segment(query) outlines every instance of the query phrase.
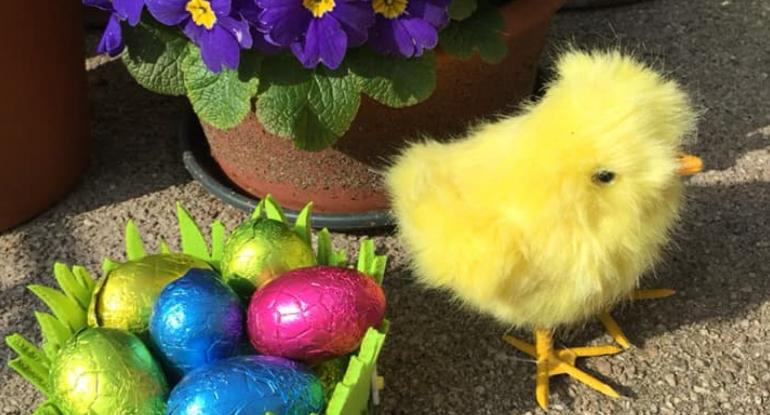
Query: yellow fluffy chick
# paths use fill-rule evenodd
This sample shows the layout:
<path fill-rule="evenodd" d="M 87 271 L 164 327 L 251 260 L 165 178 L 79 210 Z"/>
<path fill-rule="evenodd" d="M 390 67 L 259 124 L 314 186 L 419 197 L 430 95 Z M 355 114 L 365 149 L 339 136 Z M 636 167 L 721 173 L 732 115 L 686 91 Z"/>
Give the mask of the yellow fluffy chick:
<path fill-rule="evenodd" d="M 402 240 L 412 253 L 416 276 L 427 285 L 448 290 L 465 303 L 510 325 L 535 329 L 536 346 L 509 337 L 509 342 L 538 359 L 537 401 L 546 408 L 549 376 L 566 373 L 609 395 L 618 396 L 612 388 L 573 366 L 575 357 L 614 353 L 622 350 L 614 346 L 573 348 L 557 351 L 551 349 L 551 330 L 599 315 L 616 340 L 626 347 L 626 339 L 606 312 L 618 302 L 632 295 L 642 274 L 655 263 L 678 216 L 682 197 L 682 176 L 700 171 L 700 158 L 681 154 L 682 139 L 694 128 L 696 117 L 687 96 L 678 85 L 636 60 L 617 51 L 593 52 L 569 51 L 557 61 L 557 76 L 539 102 L 526 106 L 521 113 L 476 127 L 464 138 L 446 144 L 428 140 L 409 146 L 385 175 Z"/>

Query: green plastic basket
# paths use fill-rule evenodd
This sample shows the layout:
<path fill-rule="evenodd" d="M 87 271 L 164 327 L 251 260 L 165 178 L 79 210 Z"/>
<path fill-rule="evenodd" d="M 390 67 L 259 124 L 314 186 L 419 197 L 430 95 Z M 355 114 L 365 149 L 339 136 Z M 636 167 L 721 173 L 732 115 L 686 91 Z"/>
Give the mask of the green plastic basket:
<path fill-rule="evenodd" d="M 27 287 L 48 306 L 51 312 L 35 312 L 43 340 L 39 346 L 32 343 L 16 332 L 4 338 L 7 344 L 19 356 L 9 361 L 9 366 L 41 391 L 45 396 L 49 396 L 48 377 L 49 365 L 61 346 L 73 335 L 86 327 L 86 314 L 95 285 L 95 280 L 85 267 L 77 265 L 71 267 L 57 262 L 54 266 L 54 276 L 59 286 L 59 290 L 40 285 L 31 285 Z M 388 331 L 389 323 L 386 319 L 380 327 L 368 329 L 358 350 L 351 355 L 344 376 L 336 384 L 327 403 L 325 415 L 372 415 L 383 380 L 377 375 L 376 363 Z M 210 225 L 209 244 L 197 223 L 182 205 L 177 203 L 177 215 L 181 252 L 209 262 L 215 269 L 219 269 L 227 235 L 226 227 L 218 220 Z M 310 220 L 312 203 L 301 211 L 293 224 L 288 222 L 281 207 L 269 195 L 254 210 L 251 218 L 264 217 L 285 223 L 293 228 L 307 243 L 312 244 Z M 373 241 L 366 239 L 361 244 L 355 268 L 381 284 L 387 264 L 387 257 L 376 254 Z M 347 252 L 333 249 L 329 231 L 324 229 L 317 233 L 316 256 L 318 265 L 349 266 Z M 148 255 L 140 233 L 134 222 L 129 220 L 125 227 L 125 255 L 127 260 L 140 259 Z M 33 415 L 60 415 L 63 413 L 48 399 L 34 410 Z M 104 258 L 101 271 L 104 276 L 121 263 Z M 158 252 L 165 253 L 173 252 L 170 247 L 163 239 Z"/>

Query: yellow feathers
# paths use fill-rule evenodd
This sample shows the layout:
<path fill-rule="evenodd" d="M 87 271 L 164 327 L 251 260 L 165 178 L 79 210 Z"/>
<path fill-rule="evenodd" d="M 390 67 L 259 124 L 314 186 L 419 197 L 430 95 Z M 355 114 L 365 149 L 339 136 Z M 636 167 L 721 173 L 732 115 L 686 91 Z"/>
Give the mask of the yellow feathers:
<path fill-rule="evenodd" d="M 460 300 L 509 324 L 528 327 L 552 327 L 577 322 L 605 309 L 635 288 L 640 275 L 655 262 L 678 215 L 682 183 L 677 173 L 682 138 L 692 129 L 696 118 L 685 93 L 674 83 L 632 58 L 616 52 L 571 52 L 559 58 L 556 77 L 539 103 L 528 105 L 520 114 L 483 125 L 471 131 L 467 137 L 448 144 L 427 141 L 411 145 L 396 161 L 386 176 L 401 237 L 413 255 L 416 275 L 427 285 L 451 290 Z"/>

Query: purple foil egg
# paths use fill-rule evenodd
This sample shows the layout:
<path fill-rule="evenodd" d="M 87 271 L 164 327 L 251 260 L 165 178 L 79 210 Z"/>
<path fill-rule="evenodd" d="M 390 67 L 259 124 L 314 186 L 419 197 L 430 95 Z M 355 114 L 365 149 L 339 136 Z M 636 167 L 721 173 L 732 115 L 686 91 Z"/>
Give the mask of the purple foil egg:
<path fill-rule="evenodd" d="M 314 362 L 350 353 L 358 347 L 368 327 L 378 327 L 384 318 L 386 303 L 385 296 L 380 286 L 369 277 L 352 269 L 324 266 L 317 266 L 288 271 L 253 294 L 248 310 L 247 319 L 248 331 L 251 342 L 260 353 L 309 362 Z"/>

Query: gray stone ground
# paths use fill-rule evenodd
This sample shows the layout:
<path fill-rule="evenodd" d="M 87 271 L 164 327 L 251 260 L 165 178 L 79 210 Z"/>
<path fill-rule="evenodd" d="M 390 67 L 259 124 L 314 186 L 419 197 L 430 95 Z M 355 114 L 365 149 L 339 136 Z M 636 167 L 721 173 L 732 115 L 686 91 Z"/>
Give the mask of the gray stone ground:
<path fill-rule="evenodd" d="M 624 45 L 663 65 L 695 93 L 703 113 L 698 142 L 692 149 L 706 160 L 707 172 L 691 180 L 689 209 L 673 250 L 650 286 L 671 286 L 679 291 L 673 299 L 631 304 L 615 313 L 636 347 L 620 355 L 584 361 L 581 365 L 617 386 L 627 397 L 613 401 L 567 379 L 552 380 L 552 413 L 695 414 L 770 413 L 770 190 L 770 3 L 766 0 L 659 0 L 615 8 L 561 13 L 554 21 L 552 44 L 559 45 L 570 39 L 580 46 Z M 32 282 L 52 283 L 51 270 L 54 260 L 83 264 L 96 271 L 102 256 L 120 256 L 123 223 L 132 216 L 155 247 L 159 236 L 174 238 L 173 202 L 180 199 L 201 222 L 221 218 L 231 227 L 245 215 L 222 204 L 189 178 L 182 166 L 174 135 L 179 116 L 186 109 L 183 100 L 152 95 L 134 84 L 119 64 L 97 66 L 90 73 L 93 139 L 92 164 L 76 191 L 50 211 L 27 224 L 0 235 L 0 333 L 19 331 L 34 338 L 37 332 L 31 310 L 42 307 L 23 287 Z M 376 235 L 377 241 L 393 257 L 386 285 L 393 330 L 382 355 L 381 370 L 387 380 L 381 414 L 539 414 L 533 395 L 534 363 L 504 344 L 500 338 L 506 329 L 490 320 L 464 312 L 440 293 L 424 291 L 414 285 L 403 252 L 390 235 Z M 40 396 L 4 367 L 0 371 L 0 413 L 28 413 Z M 574 345 L 608 340 L 594 322 L 559 342 Z M 361 235 L 335 235 L 336 243 L 353 248 Z M 7 349 L 0 347 L 0 361 L 11 358 Z"/>

